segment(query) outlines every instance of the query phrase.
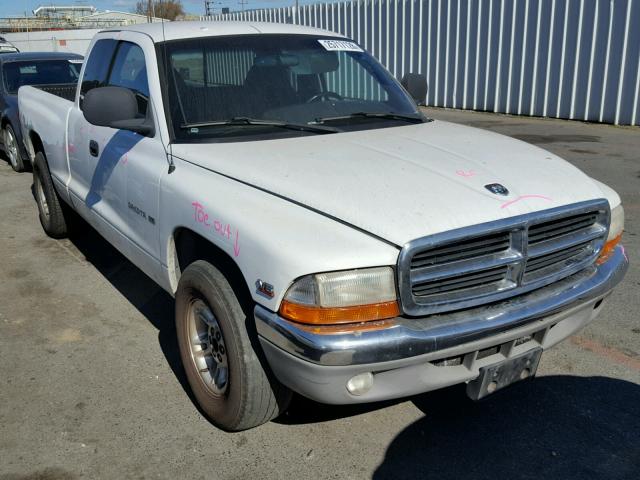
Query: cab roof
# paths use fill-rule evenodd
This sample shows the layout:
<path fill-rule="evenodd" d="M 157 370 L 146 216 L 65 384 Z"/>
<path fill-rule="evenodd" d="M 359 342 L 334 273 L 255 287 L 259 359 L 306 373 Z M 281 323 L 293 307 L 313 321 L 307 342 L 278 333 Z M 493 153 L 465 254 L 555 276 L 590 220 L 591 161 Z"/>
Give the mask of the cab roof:
<path fill-rule="evenodd" d="M 188 38 L 211 36 L 265 34 L 287 34 L 316 35 L 336 37 L 344 37 L 337 33 L 305 26 L 277 23 L 255 22 L 237 22 L 197 21 L 178 21 L 170 22 L 164 22 L 146 23 L 104 30 L 101 32 L 135 31 L 150 36 L 155 43 Z"/>
<path fill-rule="evenodd" d="M 0 55 L 0 63 L 3 63 L 17 61 L 52 60 L 83 59 L 83 56 L 75 53 L 59 52 L 18 52 L 16 53 L 5 53 Z"/>

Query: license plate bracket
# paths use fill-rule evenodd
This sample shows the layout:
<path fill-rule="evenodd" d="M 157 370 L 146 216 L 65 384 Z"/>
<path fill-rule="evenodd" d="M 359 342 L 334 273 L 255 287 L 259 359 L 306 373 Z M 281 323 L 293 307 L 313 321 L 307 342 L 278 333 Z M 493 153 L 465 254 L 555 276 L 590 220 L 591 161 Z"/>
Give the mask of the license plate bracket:
<path fill-rule="evenodd" d="M 481 399 L 507 386 L 534 376 L 538 366 L 542 352 L 542 348 L 537 348 L 495 364 L 490 365 L 480 368 L 480 373 L 478 377 L 468 383 L 466 391 L 468 396 L 472 399 L 477 400 Z"/>

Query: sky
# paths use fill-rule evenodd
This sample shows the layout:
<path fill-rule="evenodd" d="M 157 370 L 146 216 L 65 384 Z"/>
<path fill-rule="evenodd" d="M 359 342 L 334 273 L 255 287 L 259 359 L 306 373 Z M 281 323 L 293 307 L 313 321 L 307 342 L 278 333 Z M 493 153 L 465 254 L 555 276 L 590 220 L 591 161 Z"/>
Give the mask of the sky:
<path fill-rule="evenodd" d="M 31 16 L 31 11 L 41 5 L 91 5 L 95 7 L 100 11 L 108 10 L 131 11 L 136 4 L 136 0 L 42 0 L 0 0 L 0 17 L 13 16 L 24 16 L 25 12 Z M 265 8 L 286 6 L 295 4 L 295 0 L 246 0 L 245 8 Z M 204 14 L 204 0 L 182 0 L 182 4 L 187 12 L 192 14 L 199 15 Z M 242 9 L 239 0 L 215 0 L 215 8 L 228 7 L 233 11 Z M 300 4 L 313 3 L 313 0 L 301 0 Z"/>

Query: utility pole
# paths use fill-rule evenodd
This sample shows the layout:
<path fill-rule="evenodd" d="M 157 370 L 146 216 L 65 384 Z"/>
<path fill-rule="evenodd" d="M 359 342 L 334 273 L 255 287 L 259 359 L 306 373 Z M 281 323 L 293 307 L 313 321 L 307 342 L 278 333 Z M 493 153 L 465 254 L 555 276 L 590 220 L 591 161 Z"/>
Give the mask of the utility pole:
<path fill-rule="evenodd" d="M 206 0 L 204 1 L 205 5 L 205 15 L 207 16 L 211 16 L 215 14 L 215 6 L 213 6 L 217 3 L 222 3 L 212 0 Z"/>
<path fill-rule="evenodd" d="M 238 2 L 241 6 L 243 13 L 245 9 L 245 6 L 248 2 L 248 0 L 238 0 Z"/>
<path fill-rule="evenodd" d="M 206 0 L 204 1 L 205 5 L 205 15 L 207 16 L 211 16 L 215 15 L 215 9 L 218 8 L 220 9 L 220 13 L 224 14 L 223 8 L 221 7 L 216 7 L 216 5 L 221 5 L 224 3 L 223 2 L 215 0 Z"/>

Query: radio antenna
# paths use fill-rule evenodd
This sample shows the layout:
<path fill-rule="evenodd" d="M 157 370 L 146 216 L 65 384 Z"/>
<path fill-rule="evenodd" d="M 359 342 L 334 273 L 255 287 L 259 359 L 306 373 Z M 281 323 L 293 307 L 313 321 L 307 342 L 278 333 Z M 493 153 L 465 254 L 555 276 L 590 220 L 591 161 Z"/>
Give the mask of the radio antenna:
<path fill-rule="evenodd" d="M 166 42 L 166 37 L 164 24 L 165 22 L 165 18 L 161 16 L 161 22 L 163 41 L 163 52 L 164 74 L 166 78 L 167 82 L 163 82 L 168 86 L 168 70 L 169 66 Z M 169 155 L 168 162 L 169 160 L 168 174 L 172 174 L 175 169 L 175 164 L 173 160 L 172 149 L 172 143 L 170 138 L 168 146 L 169 150 Z"/>

